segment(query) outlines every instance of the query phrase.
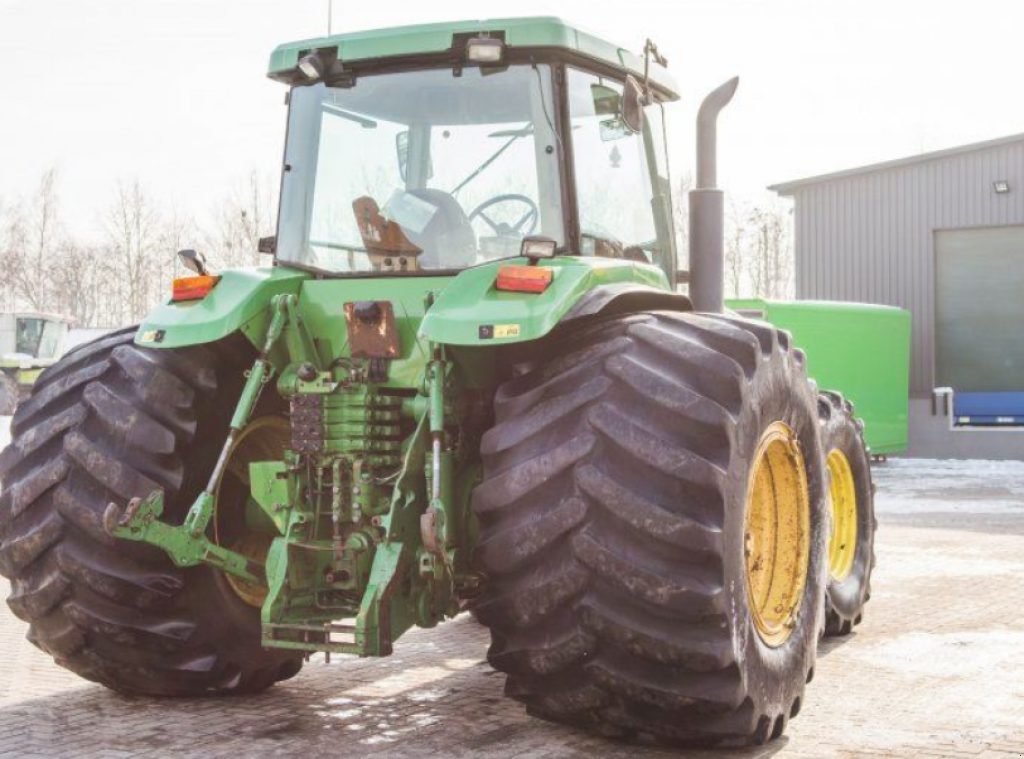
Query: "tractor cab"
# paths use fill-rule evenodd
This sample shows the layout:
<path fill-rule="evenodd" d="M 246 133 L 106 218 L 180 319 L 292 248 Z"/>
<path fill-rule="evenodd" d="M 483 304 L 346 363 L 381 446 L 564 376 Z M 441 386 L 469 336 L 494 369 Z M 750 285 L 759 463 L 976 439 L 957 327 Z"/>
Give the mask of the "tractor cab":
<path fill-rule="evenodd" d="M 524 239 L 538 236 L 554 241 L 558 254 L 615 258 L 659 266 L 674 282 L 676 260 L 662 104 L 678 96 L 651 44 L 644 60 L 549 18 L 420 27 L 341 36 L 283 46 L 274 53 L 270 76 L 291 85 L 276 259 L 284 265 L 335 275 L 441 274 L 520 255 Z"/>

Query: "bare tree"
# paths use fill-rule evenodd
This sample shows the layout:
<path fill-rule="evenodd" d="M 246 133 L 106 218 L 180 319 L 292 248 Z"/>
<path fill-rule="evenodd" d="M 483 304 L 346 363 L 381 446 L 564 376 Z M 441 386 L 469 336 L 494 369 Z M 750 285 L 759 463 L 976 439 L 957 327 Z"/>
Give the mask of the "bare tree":
<path fill-rule="evenodd" d="M 62 229 L 59 216 L 58 172 L 52 167 L 44 173 L 35 192 L 29 202 L 13 215 L 7 227 L 3 264 L 14 299 L 32 309 L 46 311 L 50 294 L 50 281 L 49 274 Z"/>
<path fill-rule="evenodd" d="M 59 265 L 54 266 L 50 274 L 52 295 L 47 310 L 71 317 L 75 326 L 114 326 L 119 323 L 112 320 L 109 292 L 110 270 L 102 264 L 105 259 L 102 249 L 83 246 L 74 242 L 68 242 L 61 248 Z"/>
<path fill-rule="evenodd" d="M 172 203 L 167 213 L 163 216 L 159 232 L 158 278 L 165 288 L 174 277 L 189 276 L 193 273 L 182 266 L 176 254 L 180 250 L 198 248 L 203 235 L 194 217 L 180 209 L 177 205 Z"/>
<path fill-rule="evenodd" d="M 724 281 L 727 296 L 736 298 L 741 297 L 747 277 L 747 245 L 748 231 L 745 223 L 747 212 L 743 207 L 734 200 L 730 198 L 725 224 L 724 259 Z"/>
<path fill-rule="evenodd" d="M 53 168 L 42 175 L 35 191 L 28 199 L 0 199 L 0 310 L 28 308 L 66 314 L 80 326 L 118 326 L 141 319 L 151 308 L 166 297 L 172 278 L 187 274 L 174 255 L 177 250 L 196 246 L 205 237 L 217 266 L 251 265 L 259 262 L 258 239 L 272 233 L 274 198 L 269 182 L 261 182 L 254 171 L 221 204 L 211 232 L 200 229 L 192 217 L 171 204 L 165 211 L 136 179 L 117 183 L 109 205 L 98 217 L 103 237 L 101 245 L 87 244 L 66 234 L 61 221 L 57 172 Z"/>
<path fill-rule="evenodd" d="M 672 190 L 673 202 L 673 219 L 679 259 L 678 268 L 683 269 L 688 268 L 689 250 L 689 193 L 693 188 L 694 184 L 693 175 L 689 172 L 685 172 L 675 180 L 675 186 Z"/>
<path fill-rule="evenodd" d="M 779 204 L 770 204 L 753 208 L 748 215 L 748 233 L 752 236 L 749 268 L 753 292 L 756 297 L 775 298 L 786 298 L 792 296 L 793 268 L 792 250 L 787 212 Z"/>
<path fill-rule="evenodd" d="M 106 214 L 104 224 L 109 246 L 109 258 L 115 270 L 111 272 L 111 281 L 116 292 L 115 301 L 119 309 L 110 315 L 116 323 L 129 323 L 142 318 L 157 298 L 159 265 L 160 219 L 155 206 L 137 179 L 127 182 L 119 182 L 116 187 L 113 200 Z"/>
<path fill-rule="evenodd" d="M 211 260 L 222 266 L 250 266 L 259 264 L 258 242 L 260 238 L 273 234 L 275 200 L 271 182 L 260 177 L 257 171 L 252 170 L 246 179 L 239 183 L 224 199 L 217 210 L 212 228 L 208 236 Z"/>

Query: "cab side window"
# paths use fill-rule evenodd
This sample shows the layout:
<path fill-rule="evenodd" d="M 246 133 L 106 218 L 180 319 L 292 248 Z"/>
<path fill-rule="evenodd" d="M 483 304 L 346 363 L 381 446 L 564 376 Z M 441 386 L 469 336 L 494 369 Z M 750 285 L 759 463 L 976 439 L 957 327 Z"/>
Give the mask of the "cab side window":
<path fill-rule="evenodd" d="M 574 171 L 581 231 L 581 254 L 627 259 L 654 263 L 659 245 L 653 205 L 655 195 L 643 132 L 633 133 L 622 120 L 621 109 L 623 87 L 620 83 L 570 68 L 568 75 L 568 84 Z"/>

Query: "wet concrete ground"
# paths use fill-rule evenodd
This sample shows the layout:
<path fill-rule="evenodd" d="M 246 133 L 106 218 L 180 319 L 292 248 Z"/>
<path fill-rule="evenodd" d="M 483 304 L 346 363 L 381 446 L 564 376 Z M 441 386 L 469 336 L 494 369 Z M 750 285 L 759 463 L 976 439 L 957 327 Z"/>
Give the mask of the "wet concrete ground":
<path fill-rule="evenodd" d="M 783 739 L 763 748 L 737 752 L 686 752 L 616 744 L 528 718 L 517 704 L 502 698 L 503 679 L 484 663 L 488 634 L 467 617 L 402 638 L 392 659 L 312 661 L 298 677 L 258 697 L 175 701 L 125 698 L 74 678 L 24 641 L 24 625 L 3 607 L 0 619 L 0 756 L 40 757 L 409 757 L 414 756 L 510 758 L 671 757 L 978 757 L 996 759 L 1024 756 L 1024 463 L 892 461 L 876 469 L 880 523 L 875 592 L 864 624 L 849 639 L 825 641 L 803 711 Z"/>

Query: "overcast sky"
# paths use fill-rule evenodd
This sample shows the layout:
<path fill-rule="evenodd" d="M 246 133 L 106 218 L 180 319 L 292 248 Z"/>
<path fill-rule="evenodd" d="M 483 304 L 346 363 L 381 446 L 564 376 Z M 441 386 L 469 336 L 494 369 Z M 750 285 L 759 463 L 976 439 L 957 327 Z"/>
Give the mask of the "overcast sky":
<path fill-rule="evenodd" d="M 730 76 L 741 75 L 740 91 L 723 120 L 721 184 L 741 197 L 753 198 L 771 183 L 1024 131 L 1021 39 L 1024 3 L 1011 1 L 879 0 L 836 2 L 825 0 L 626 0 L 617 3 L 569 0 L 382 0 L 359 3 L 335 0 L 335 32 L 421 22 L 516 15 L 560 15 L 636 51 L 649 35 L 659 44 L 684 92 L 676 113 L 677 153 L 673 169 L 692 169 L 692 120 L 703 93 Z M 60 171 L 64 213 L 74 232 L 89 233 L 118 179 L 138 178 L 163 202 L 200 214 L 233 183 L 253 169 L 276 175 L 284 131 L 283 87 L 264 78 L 268 55 L 277 43 L 326 33 L 326 0 L 0 0 L 0 199 L 29 194 L 42 171 L 53 165 Z"/>

